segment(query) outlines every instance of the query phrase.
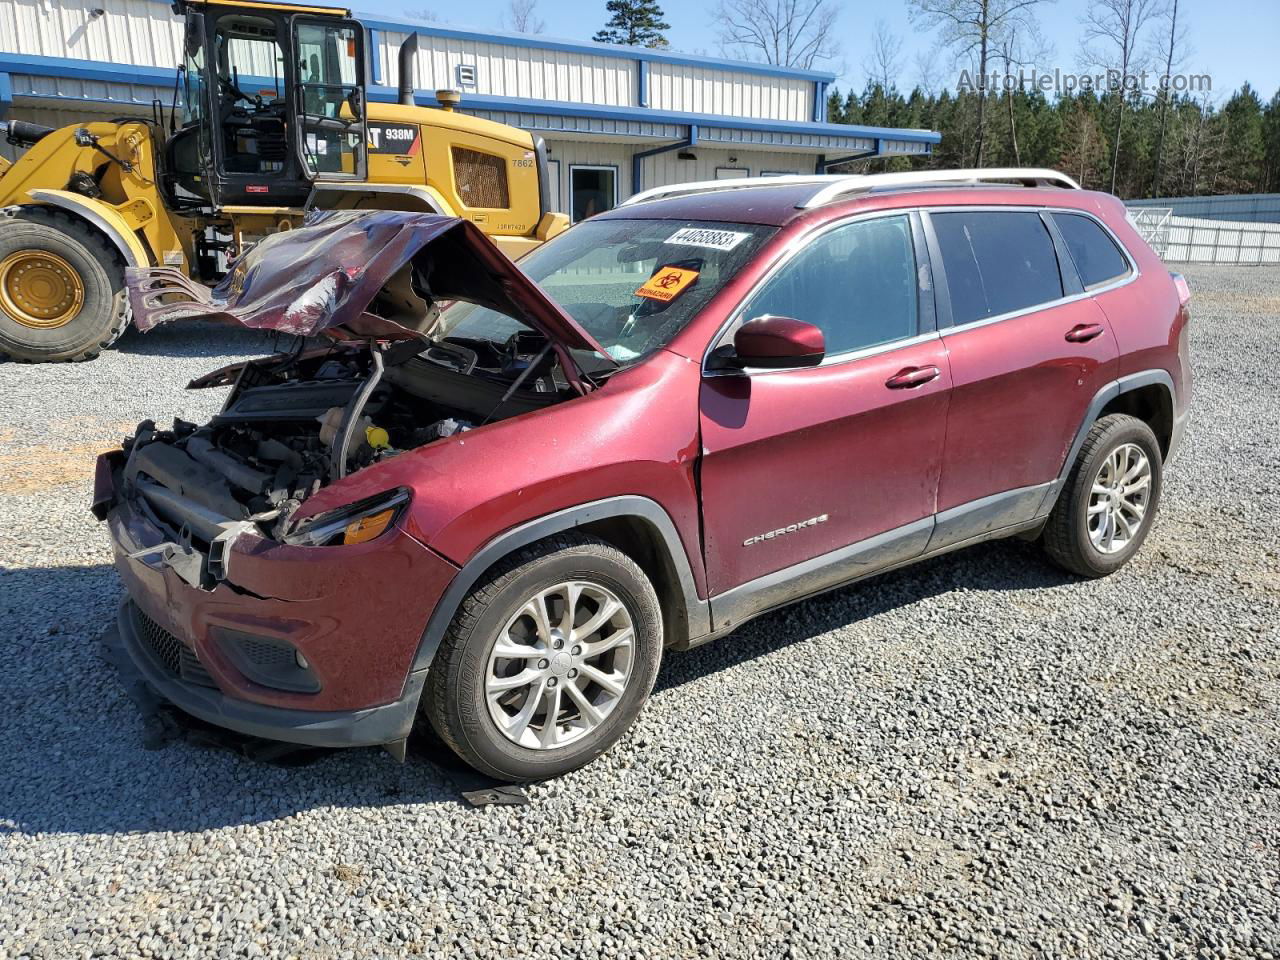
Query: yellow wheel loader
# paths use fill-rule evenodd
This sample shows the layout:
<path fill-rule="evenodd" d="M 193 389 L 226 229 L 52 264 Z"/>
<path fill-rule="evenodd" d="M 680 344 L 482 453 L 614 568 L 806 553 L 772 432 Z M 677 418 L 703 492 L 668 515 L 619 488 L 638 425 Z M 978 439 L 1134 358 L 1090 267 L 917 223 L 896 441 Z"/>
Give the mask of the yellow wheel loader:
<path fill-rule="evenodd" d="M 259 237 L 300 224 L 309 208 L 369 208 L 429 211 L 470 219 L 513 259 L 567 227 L 567 217 L 549 210 L 544 143 L 525 131 L 454 112 L 458 94 L 439 90 L 440 109 L 414 106 L 415 33 L 400 51 L 400 104 L 367 102 L 365 29 L 344 9 L 237 0 L 176 0 L 174 11 L 186 18 L 183 57 L 167 122 L 158 102 L 149 119 L 131 118 L 52 129 L 21 121 L 0 122 L 0 134 L 27 150 L 12 164 L 0 157 L 0 355 L 27 362 L 91 359 L 118 337 L 130 322 L 123 286 L 125 267 L 172 266 L 207 285 L 221 278 L 232 260 Z"/>

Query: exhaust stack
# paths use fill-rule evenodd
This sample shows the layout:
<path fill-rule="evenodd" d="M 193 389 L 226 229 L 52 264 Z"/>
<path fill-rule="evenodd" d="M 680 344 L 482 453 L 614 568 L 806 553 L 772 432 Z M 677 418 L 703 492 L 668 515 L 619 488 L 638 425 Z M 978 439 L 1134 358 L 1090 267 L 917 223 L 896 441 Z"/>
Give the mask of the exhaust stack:
<path fill-rule="evenodd" d="M 398 58 L 398 101 L 401 105 L 410 106 L 415 106 L 416 70 L 416 61 L 418 50 L 418 34 L 412 31 L 401 45 Z"/>

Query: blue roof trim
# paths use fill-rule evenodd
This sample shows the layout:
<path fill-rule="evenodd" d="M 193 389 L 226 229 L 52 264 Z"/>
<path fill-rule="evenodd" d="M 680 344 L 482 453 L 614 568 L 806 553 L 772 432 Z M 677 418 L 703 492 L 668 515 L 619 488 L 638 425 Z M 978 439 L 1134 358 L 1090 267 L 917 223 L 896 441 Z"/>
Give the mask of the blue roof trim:
<path fill-rule="evenodd" d="M 460 105 L 461 109 L 479 109 L 655 123 L 695 124 L 699 126 L 852 138 L 879 138 L 933 144 L 940 142 L 940 133 L 929 131 L 801 121 L 766 120 L 661 110 L 626 106 L 604 106 L 535 99 L 498 97 L 491 95 L 464 93 Z M 386 86 L 370 86 L 369 97 L 384 102 L 396 100 L 396 90 Z M 424 106 L 436 106 L 434 95 L 417 91 L 418 102 Z"/>
<path fill-rule="evenodd" d="M 166 84 L 172 87 L 176 74 L 176 68 L 160 68 L 91 61 L 81 59 L 0 53 L 0 71 L 37 76 L 62 77 L 118 83 L 153 84 Z"/>
<path fill-rule="evenodd" d="M 399 20 L 388 19 L 383 15 L 356 11 L 354 16 L 366 26 L 404 33 L 414 30 L 423 35 L 476 41 L 527 48 L 558 50 L 642 61 L 670 63 L 687 66 L 716 68 L 765 75 L 826 81 L 835 81 L 837 74 L 829 72 L 787 67 L 772 64 L 680 54 L 645 48 L 545 37 L 541 35 L 517 34 L 450 27 L 408 18 Z"/>
<path fill-rule="evenodd" d="M 13 95 L 10 75 L 6 72 L 0 72 L 0 118 L 4 117 L 6 109 L 13 103 Z"/>

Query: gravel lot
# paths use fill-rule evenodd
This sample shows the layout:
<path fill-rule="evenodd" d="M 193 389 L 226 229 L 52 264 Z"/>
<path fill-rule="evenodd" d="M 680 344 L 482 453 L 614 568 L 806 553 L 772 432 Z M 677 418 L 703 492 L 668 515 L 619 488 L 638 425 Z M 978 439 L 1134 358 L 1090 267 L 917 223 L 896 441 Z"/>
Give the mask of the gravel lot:
<path fill-rule="evenodd" d="M 1185 447 L 1172 467 L 1159 524 L 1134 563 L 1106 581 L 1083 583 L 1062 576 L 1025 542 L 991 544 L 929 562 L 758 620 L 716 644 L 666 659 L 657 692 L 632 734 L 604 759 L 561 781 L 531 787 L 529 805 L 472 808 L 458 798 L 466 779 L 419 744 L 402 767 L 378 749 L 325 754 L 305 765 L 273 765 L 186 741 L 147 751 L 140 715 L 95 651 L 119 596 L 104 531 L 86 513 L 92 457 L 146 416 L 204 419 L 221 397 L 182 392 L 187 377 L 267 346 L 256 334 L 177 329 L 127 337 L 119 351 L 80 366 L 0 367 L 0 611 L 0 700 L 6 712 L 0 747 L 0 954 L 9 957 L 401 956 L 766 957 L 965 955 L 1127 957 L 1280 957 L 1280 379 L 1280 268 L 1192 268 L 1197 399 Z"/>

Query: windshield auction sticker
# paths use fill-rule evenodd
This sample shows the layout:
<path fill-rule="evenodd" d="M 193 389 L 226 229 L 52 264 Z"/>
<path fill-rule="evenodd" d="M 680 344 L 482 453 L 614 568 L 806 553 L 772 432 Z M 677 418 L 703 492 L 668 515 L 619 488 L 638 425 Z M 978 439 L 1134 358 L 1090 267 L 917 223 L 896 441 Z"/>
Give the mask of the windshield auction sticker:
<path fill-rule="evenodd" d="M 748 237 L 748 233 L 716 229 L 698 228 L 682 228 L 666 239 L 664 243 L 692 246 L 722 250 L 731 250 Z"/>
<path fill-rule="evenodd" d="M 634 291 L 634 295 L 656 301 L 669 302 L 675 299 L 698 278 L 698 271 L 672 266 L 665 266 L 656 271 L 647 282 Z"/>

